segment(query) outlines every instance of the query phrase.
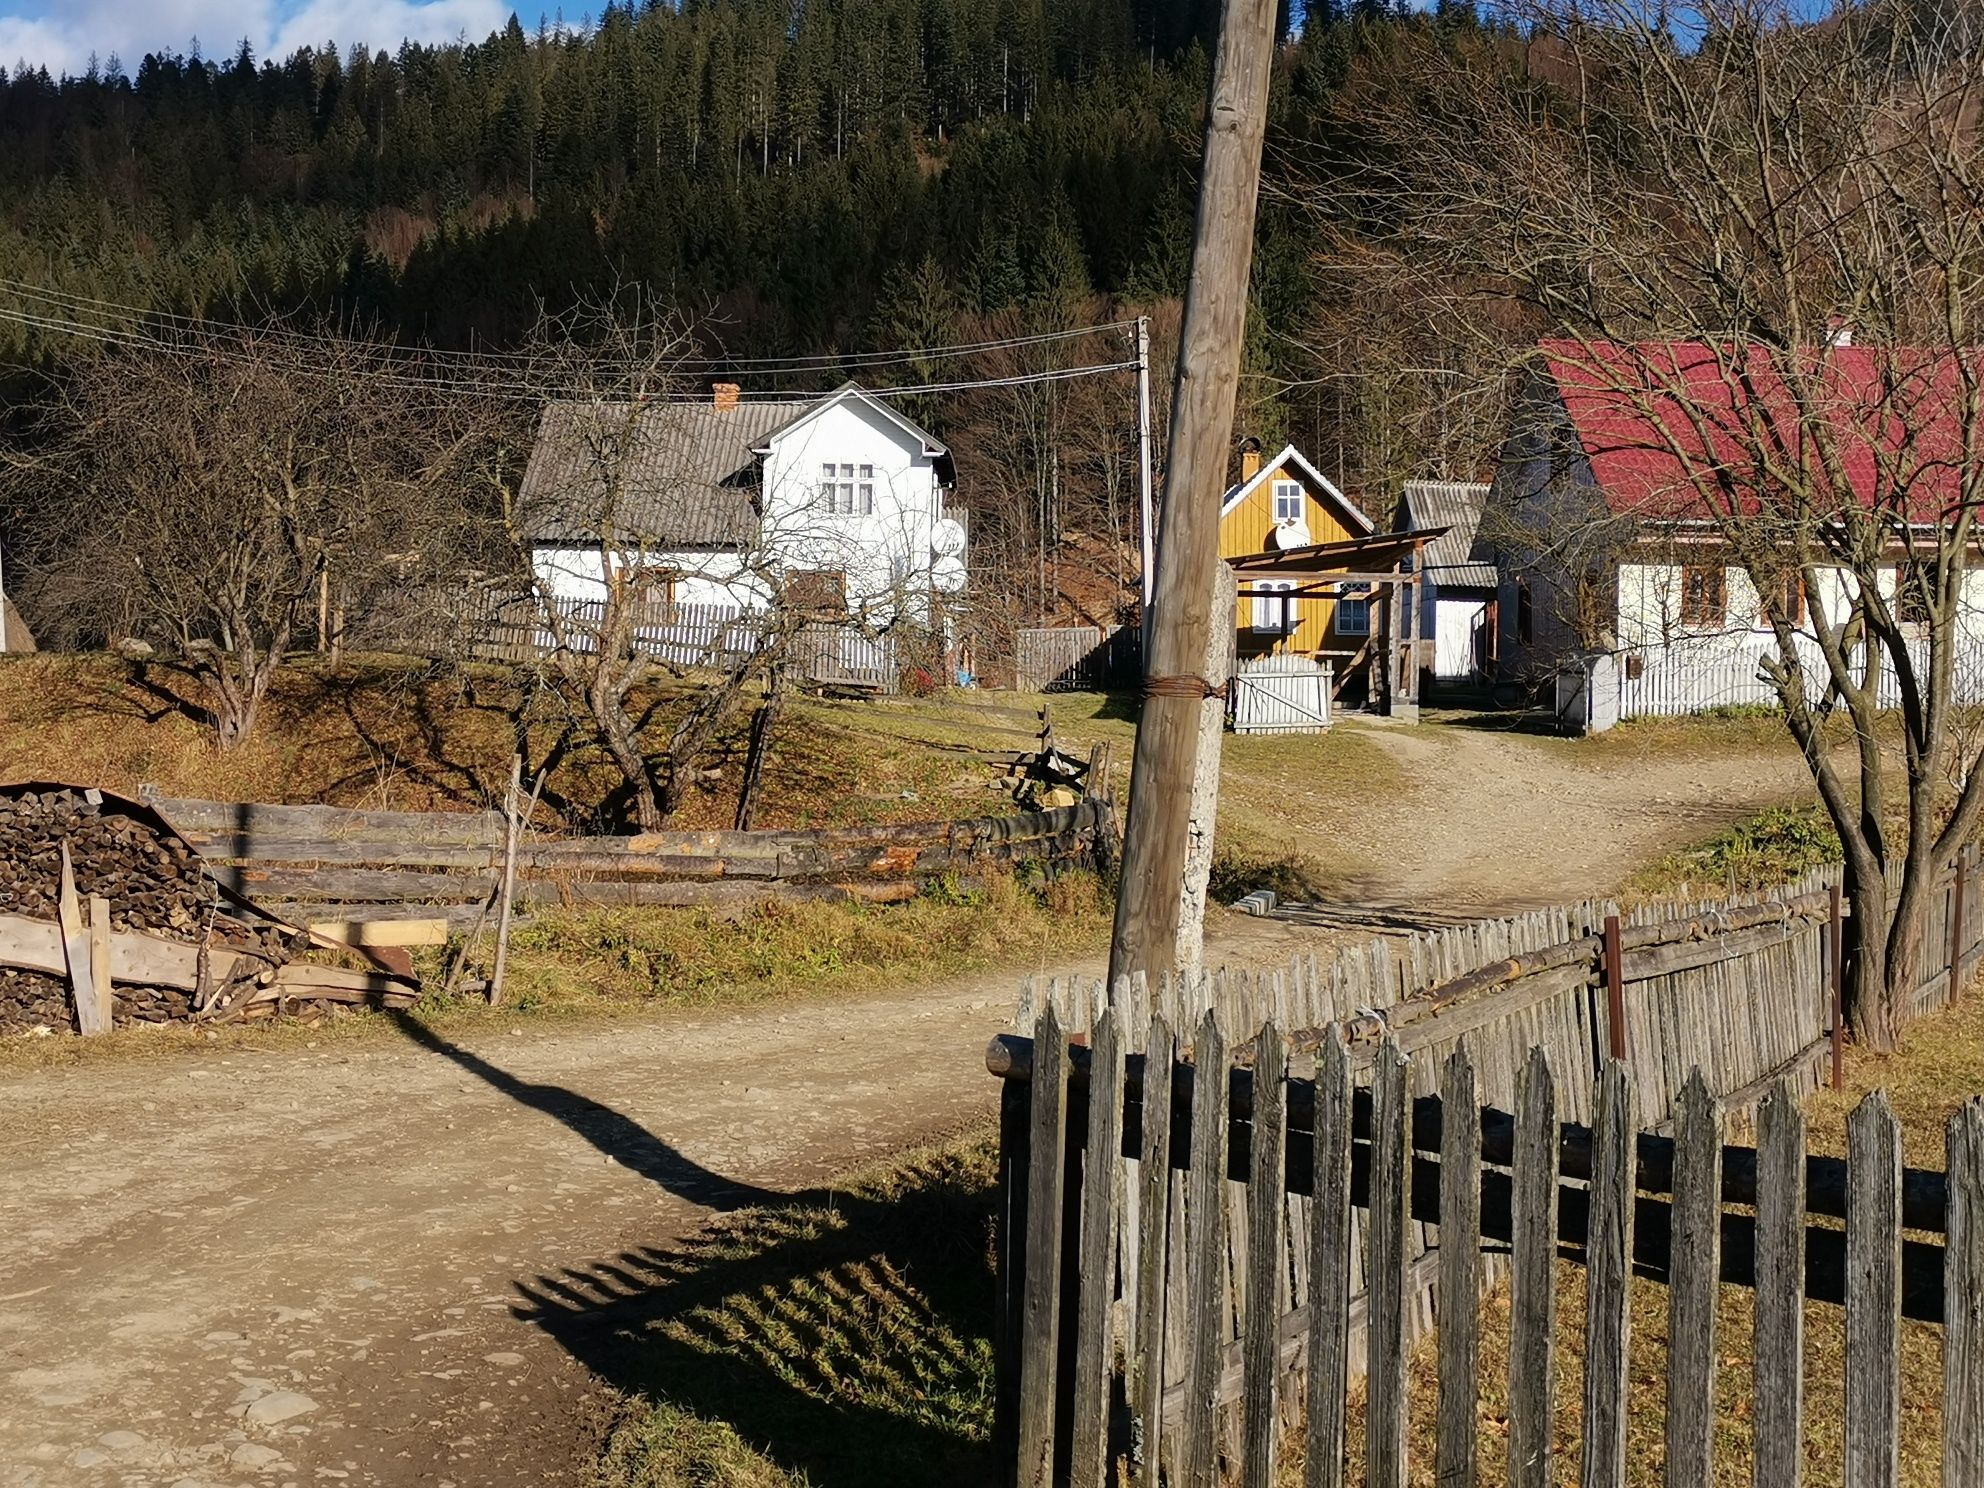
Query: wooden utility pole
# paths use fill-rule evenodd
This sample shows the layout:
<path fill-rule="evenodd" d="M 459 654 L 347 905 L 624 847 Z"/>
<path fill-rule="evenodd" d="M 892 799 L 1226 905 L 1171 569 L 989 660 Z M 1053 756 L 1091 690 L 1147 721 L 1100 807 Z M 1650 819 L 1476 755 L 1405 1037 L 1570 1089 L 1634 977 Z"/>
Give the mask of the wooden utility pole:
<path fill-rule="evenodd" d="M 1193 782 L 1200 750 L 1199 719 L 1211 686 L 1202 675 L 1212 619 L 1220 502 L 1230 445 L 1246 315 L 1265 120 L 1278 0 L 1225 0 L 1212 78 L 1193 250 L 1174 389 L 1154 592 L 1145 659 L 1145 697 L 1136 741 L 1121 880 L 1111 953 L 1111 978 L 1143 971 L 1155 981 L 1174 957 L 1186 861 Z"/>

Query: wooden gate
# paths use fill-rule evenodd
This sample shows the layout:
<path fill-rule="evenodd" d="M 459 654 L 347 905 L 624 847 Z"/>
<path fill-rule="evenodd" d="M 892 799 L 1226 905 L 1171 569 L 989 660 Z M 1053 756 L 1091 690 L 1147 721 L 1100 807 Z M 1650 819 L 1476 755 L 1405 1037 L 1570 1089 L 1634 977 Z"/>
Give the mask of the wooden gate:
<path fill-rule="evenodd" d="M 1232 679 L 1230 713 L 1232 725 L 1236 733 L 1315 733 L 1329 727 L 1333 667 L 1305 656 L 1271 655 L 1241 661 Z"/>

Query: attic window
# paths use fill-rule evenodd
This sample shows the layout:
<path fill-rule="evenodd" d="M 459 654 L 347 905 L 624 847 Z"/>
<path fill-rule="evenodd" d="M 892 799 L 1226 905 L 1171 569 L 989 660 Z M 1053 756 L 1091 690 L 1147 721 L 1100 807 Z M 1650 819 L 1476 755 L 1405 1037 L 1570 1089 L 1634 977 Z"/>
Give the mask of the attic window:
<path fill-rule="evenodd" d="M 873 513 L 874 469 L 872 465 L 837 464 L 829 462 L 821 466 L 820 499 L 829 513 L 844 515 L 869 515 Z M 857 467 L 860 479 L 856 481 Z"/>
<path fill-rule="evenodd" d="M 1301 521 L 1303 517 L 1303 491 L 1299 483 L 1292 480 L 1277 479 L 1272 484 L 1273 517 L 1277 523 Z"/>

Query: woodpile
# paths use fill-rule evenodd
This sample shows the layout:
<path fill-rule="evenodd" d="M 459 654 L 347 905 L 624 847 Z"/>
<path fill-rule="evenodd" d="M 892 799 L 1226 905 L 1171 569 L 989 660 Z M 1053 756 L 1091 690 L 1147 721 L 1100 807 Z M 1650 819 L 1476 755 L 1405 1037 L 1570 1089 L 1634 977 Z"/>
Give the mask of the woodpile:
<path fill-rule="evenodd" d="M 311 937 L 221 889 L 197 849 L 147 806 L 84 787 L 32 784 L 0 787 L 0 1034 L 251 1016 L 301 1002 L 412 1001 L 410 990 L 374 984 L 370 973 L 304 964 Z"/>

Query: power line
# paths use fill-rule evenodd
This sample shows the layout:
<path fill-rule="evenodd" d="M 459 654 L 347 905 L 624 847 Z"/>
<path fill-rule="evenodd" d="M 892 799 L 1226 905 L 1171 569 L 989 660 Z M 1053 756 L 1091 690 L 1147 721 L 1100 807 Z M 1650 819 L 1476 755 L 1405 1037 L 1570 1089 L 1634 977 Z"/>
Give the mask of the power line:
<path fill-rule="evenodd" d="M 672 364 L 686 369 L 750 371 L 764 375 L 822 370 L 837 367 L 868 369 L 944 361 L 1133 331 L 1135 320 L 1122 320 L 1089 326 L 943 346 L 758 358 L 698 354 L 671 359 Z M 541 353 L 497 350 L 470 351 L 348 340 L 284 328 L 247 326 L 239 328 L 269 339 L 307 347 L 357 349 L 360 354 L 392 360 L 395 354 L 477 366 L 542 363 Z M 137 323 L 157 322 L 208 335 L 218 328 L 212 321 L 49 288 L 14 279 L 0 278 L 0 291 L 48 306 L 59 315 L 90 314 Z M 73 334 L 85 333 L 77 321 Z"/>
<path fill-rule="evenodd" d="M 476 377 L 450 372 L 426 376 L 415 370 L 365 373 L 374 386 L 403 391 L 431 391 L 519 402 L 534 402 L 598 398 L 598 388 L 567 380 L 563 384 L 491 375 Z M 160 352 L 185 359 L 254 364 L 253 355 L 214 344 L 191 345 L 146 331 L 133 332 L 0 306 L 0 321 L 56 335 L 72 336 L 126 349 Z M 863 388 L 870 396 L 886 401 L 913 395 L 954 393 L 1056 383 L 1134 370 L 1139 366 L 1134 359 L 986 378 L 937 381 L 902 386 Z M 740 392 L 741 401 L 806 402 L 830 396 L 835 389 Z M 708 394 L 680 392 L 652 396 L 654 403 L 706 403 Z M 284 365 L 303 374 L 328 372 L 328 364 L 289 357 Z M 360 348 L 360 344 L 324 340 L 321 345 L 343 349 Z M 625 395 L 607 401 L 632 401 Z"/>

